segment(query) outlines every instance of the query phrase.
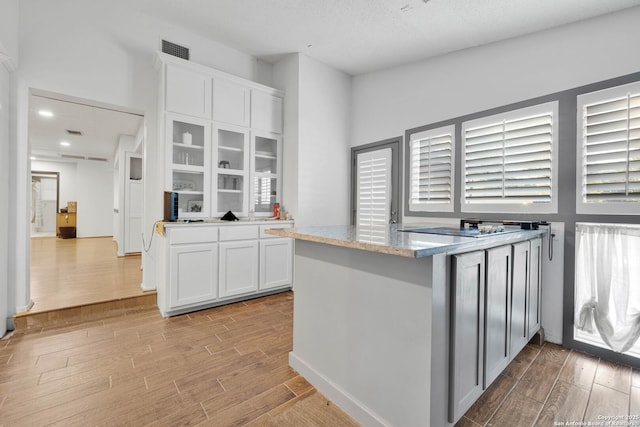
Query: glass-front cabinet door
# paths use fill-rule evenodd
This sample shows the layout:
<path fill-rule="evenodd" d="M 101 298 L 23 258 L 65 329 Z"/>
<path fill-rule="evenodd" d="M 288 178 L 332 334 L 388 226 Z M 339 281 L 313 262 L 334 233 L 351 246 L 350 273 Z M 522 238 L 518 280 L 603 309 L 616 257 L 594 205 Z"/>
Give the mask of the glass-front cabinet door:
<path fill-rule="evenodd" d="M 213 184 L 215 190 L 214 194 L 215 204 L 214 213 L 221 215 L 231 210 L 236 216 L 246 216 L 248 212 L 246 204 L 248 191 L 249 159 L 249 134 L 247 130 L 239 127 L 214 125 L 213 130 L 213 140 L 215 149 L 213 155 L 213 167 L 216 172 Z"/>
<path fill-rule="evenodd" d="M 210 209 L 209 196 L 209 170 L 207 166 L 207 160 L 210 156 L 211 139 L 209 122 L 186 116 L 172 114 L 168 115 L 166 136 L 172 139 L 167 144 L 168 151 L 167 155 L 170 160 L 165 186 L 166 190 L 178 193 L 178 218 L 203 218 L 209 216 Z"/>
<path fill-rule="evenodd" d="M 275 134 L 254 132 L 252 135 L 252 172 L 253 181 L 251 203 L 251 209 L 255 212 L 256 216 L 272 216 L 274 203 L 280 202 L 281 151 L 281 137 Z"/>

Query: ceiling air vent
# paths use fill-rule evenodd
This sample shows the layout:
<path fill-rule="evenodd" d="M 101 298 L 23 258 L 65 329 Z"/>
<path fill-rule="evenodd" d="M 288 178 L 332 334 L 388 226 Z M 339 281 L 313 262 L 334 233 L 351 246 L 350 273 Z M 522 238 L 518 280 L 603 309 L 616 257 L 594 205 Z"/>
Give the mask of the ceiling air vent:
<path fill-rule="evenodd" d="M 176 44 L 162 39 L 162 52 L 166 53 L 173 56 L 187 60 L 189 60 L 189 48 L 182 46 Z"/>
<path fill-rule="evenodd" d="M 65 154 L 61 154 L 62 159 L 63 158 L 76 159 L 85 159 L 85 156 L 77 155 Z"/>
<path fill-rule="evenodd" d="M 106 158 L 96 157 L 87 157 L 87 160 L 99 161 L 106 162 L 107 160 Z"/>
<path fill-rule="evenodd" d="M 73 135 L 80 136 L 82 135 L 82 132 L 77 130 L 72 130 L 68 129 L 66 130 L 69 135 Z"/>

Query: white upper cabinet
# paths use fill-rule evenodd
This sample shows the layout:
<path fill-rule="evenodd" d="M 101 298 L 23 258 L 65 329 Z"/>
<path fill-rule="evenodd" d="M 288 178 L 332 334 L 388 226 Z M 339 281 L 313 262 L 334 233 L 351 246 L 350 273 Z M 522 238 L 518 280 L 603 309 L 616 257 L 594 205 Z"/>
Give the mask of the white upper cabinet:
<path fill-rule="evenodd" d="M 255 89 L 251 89 L 251 128 L 281 134 L 283 125 L 283 100 L 281 97 Z"/>
<path fill-rule="evenodd" d="M 247 202 L 247 196 L 249 189 L 249 164 L 250 160 L 249 153 L 249 131 L 245 128 L 228 125 L 213 125 L 213 145 L 217 148 L 213 151 L 212 172 L 213 182 L 212 187 L 215 191 L 213 198 L 213 215 L 223 215 L 226 211 L 231 211 L 238 216 L 244 216 L 248 215 Z"/>
<path fill-rule="evenodd" d="M 167 160 L 165 190 L 178 193 L 179 218 L 201 218 L 209 216 L 210 196 L 210 184 L 211 132 L 210 121 L 177 114 L 166 114 L 165 121 L 166 156 Z"/>
<path fill-rule="evenodd" d="M 160 130 L 160 139 L 165 141 L 166 148 L 164 160 L 165 190 L 178 193 L 178 219 L 200 219 L 220 216 L 229 211 L 240 217 L 252 216 L 267 217 L 272 216 L 274 204 L 281 202 L 282 166 L 283 92 L 254 82 L 159 52 L 156 57 L 156 68 L 161 71 L 160 92 L 160 121 L 164 123 Z"/>
<path fill-rule="evenodd" d="M 212 89 L 211 90 L 212 81 L 211 76 L 197 71 L 171 64 L 166 64 L 165 109 L 169 111 L 207 119 L 211 119 Z"/>
<path fill-rule="evenodd" d="M 246 127 L 250 127 L 250 90 L 248 87 L 232 81 L 221 78 L 214 78 L 213 83 L 213 120 L 219 122 Z"/>
<path fill-rule="evenodd" d="M 252 155 L 251 162 L 251 175 L 253 179 L 251 187 L 250 209 L 254 211 L 257 216 L 271 216 L 273 212 L 273 205 L 281 199 L 280 194 L 281 189 L 282 137 L 274 133 L 267 132 L 253 131 L 251 151 Z"/>

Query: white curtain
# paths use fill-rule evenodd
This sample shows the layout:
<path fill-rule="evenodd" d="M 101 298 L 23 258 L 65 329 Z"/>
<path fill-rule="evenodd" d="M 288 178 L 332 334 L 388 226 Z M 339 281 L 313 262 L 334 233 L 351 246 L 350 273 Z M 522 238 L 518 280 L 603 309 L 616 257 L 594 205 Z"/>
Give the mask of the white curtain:
<path fill-rule="evenodd" d="M 614 351 L 624 353 L 633 347 L 640 335 L 640 225 L 576 223 L 575 326 L 577 330 L 599 335 L 604 344 Z"/>

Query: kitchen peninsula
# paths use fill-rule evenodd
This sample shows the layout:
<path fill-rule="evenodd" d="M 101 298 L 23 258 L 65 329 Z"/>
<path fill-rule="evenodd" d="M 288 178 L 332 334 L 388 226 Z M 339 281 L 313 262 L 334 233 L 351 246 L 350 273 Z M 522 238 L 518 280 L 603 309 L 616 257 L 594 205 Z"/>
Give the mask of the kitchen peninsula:
<path fill-rule="evenodd" d="M 540 328 L 540 263 L 542 230 L 507 229 L 503 232 L 472 237 L 405 232 L 401 225 L 390 225 L 374 231 L 349 226 L 296 228 L 265 231 L 270 234 L 295 239 L 294 314 L 293 350 L 290 354 L 290 365 L 318 389 L 364 426 L 449 426 L 456 422 Z"/>

